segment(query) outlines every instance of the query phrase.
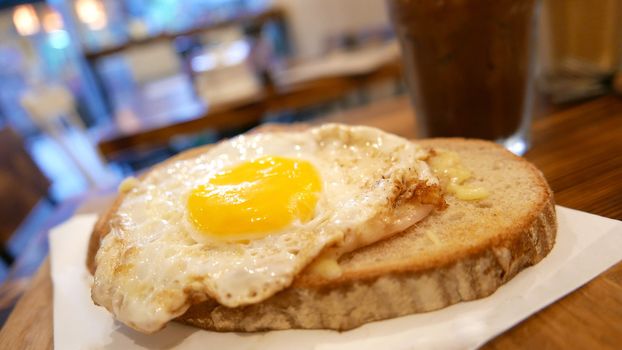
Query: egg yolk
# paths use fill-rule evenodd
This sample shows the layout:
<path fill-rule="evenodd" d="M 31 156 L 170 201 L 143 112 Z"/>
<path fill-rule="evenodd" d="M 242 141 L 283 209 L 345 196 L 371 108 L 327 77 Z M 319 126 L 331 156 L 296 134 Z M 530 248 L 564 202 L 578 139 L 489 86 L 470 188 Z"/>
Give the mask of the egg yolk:
<path fill-rule="evenodd" d="M 207 184 L 198 186 L 192 190 L 187 203 L 190 219 L 199 230 L 207 235 L 222 239 L 244 239 L 260 237 L 287 227 L 297 220 L 304 222 L 311 220 L 314 216 L 316 204 L 321 190 L 321 182 L 318 173 L 312 164 L 303 160 L 272 156 L 266 156 L 225 170 L 210 179 Z"/>

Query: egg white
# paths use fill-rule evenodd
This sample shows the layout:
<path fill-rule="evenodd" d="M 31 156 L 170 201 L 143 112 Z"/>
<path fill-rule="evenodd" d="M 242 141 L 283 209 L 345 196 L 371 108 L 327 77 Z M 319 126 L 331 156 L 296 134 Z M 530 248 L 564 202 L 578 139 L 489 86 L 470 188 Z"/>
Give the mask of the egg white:
<path fill-rule="evenodd" d="M 240 136 L 215 146 L 205 153 L 191 159 L 176 161 L 155 169 L 126 193 L 111 225 L 111 231 L 102 241 L 96 259 L 97 266 L 92 294 L 95 301 L 109 310 L 120 320 L 141 331 L 152 332 L 164 326 L 166 322 L 183 313 L 193 303 L 212 298 L 229 308 L 259 302 L 288 286 L 296 275 L 326 248 L 347 240 L 346 235 L 360 234 L 368 227 L 376 227 L 372 221 L 392 211 L 388 202 L 404 189 L 405 177 L 411 177 L 430 186 L 437 185 L 437 180 L 422 161 L 428 153 L 407 140 L 370 128 L 329 124 L 304 132 L 279 132 Z M 227 242 L 208 238 L 194 227 L 188 217 L 187 200 L 192 189 L 206 182 L 223 169 L 270 154 L 271 155 L 302 159 L 314 165 L 322 179 L 322 190 L 313 219 L 305 223 L 294 222 L 288 228 L 264 237 L 242 242 Z"/>

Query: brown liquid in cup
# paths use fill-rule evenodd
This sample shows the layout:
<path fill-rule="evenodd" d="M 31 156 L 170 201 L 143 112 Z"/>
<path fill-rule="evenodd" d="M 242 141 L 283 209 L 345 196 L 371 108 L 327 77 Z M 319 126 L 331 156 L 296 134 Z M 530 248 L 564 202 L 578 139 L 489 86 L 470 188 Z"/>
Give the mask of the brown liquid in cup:
<path fill-rule="evenodd" d="M 536 0 L 389 0 L 389 7 L 396 31 L 401 41 L 406 71 L 406 76 L 418 117 L 418 129 L 421 136 L 459 136 L 484 138 L 493 140 L 506 138 L 518 132 L 524 117 L 529 118 L 531 111 L 528 93 L 532 72 L 534 33 L 536 29 Z"/>

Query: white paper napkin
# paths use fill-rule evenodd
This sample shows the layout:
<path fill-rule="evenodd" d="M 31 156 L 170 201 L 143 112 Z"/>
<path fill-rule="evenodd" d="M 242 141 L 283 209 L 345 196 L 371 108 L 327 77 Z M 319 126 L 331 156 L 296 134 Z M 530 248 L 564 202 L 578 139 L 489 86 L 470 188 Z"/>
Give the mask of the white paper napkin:
<path fill-rule="evenodd" d="M 460 303 L 437 311 L 371 323 L 347 332 L 308 330 L 277 331 L 247 334 L 210 332 L 174 323 L 156 334 L 146 335 L 134 331 L 114 320 L 107 311 L 94 305 L 90 298 L 90 285 L 92 278 L 85 268 L 86 250 L 92 227 L 96 219 L 95 215 L 78 215 L 53 230 L 50 237 L 51 255 L 51 269 L 54 291 L 54 345 L 56 349 L 188 349 L 208 348 L 215 349 L 380 349 L 410 349 L 415 347 L 430 349 L 468 349 L 475 348 L 539 310 L 582 285 L 622 259 L 622 222 L 558 206 L 557 211 L 559 226 L 556 245 L 548 256 L 538 264 L 523 271 L 489 297 L 469 302 Z"/>

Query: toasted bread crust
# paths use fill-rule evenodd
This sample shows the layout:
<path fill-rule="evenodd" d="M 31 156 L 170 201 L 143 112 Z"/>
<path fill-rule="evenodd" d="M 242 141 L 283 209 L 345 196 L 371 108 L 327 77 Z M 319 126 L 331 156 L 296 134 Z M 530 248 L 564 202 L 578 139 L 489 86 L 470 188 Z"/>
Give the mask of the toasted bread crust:
<path fill-rule="evenodd" d="M 369 322 L 442 308 L 460 301 L 472 300 L 489 295 L 523 269 L 540 261 L 553 248 L 557 227 L 553 194 L 541 173 L 531 164 L 490 142 L 459 139 L 433 139 L 419 141 L 425 147 L 484 149 L 518 165 L 530 178 L 530 184 L 538 194 L 527 212 L 508 227 L 496 230 L 473 244 L 451 247 L 444 253 L 435 255 L 415 254 L 405 259 L 379 259 L 377 263 L 361 266 L 348 264 L 347 260 L 366 253 L 355 251 L 340 261 L 343 272 L 340 278 L 330 280 L 305 272 L 298 276 L 291 286 L 259 304 L 227 309 L 211 299 L 192 306 L 178 321 L 208 330 L 225 331 L 257 331 L 275 329 L 312 328 L 347 330 Z M 108 226 L 124 197 L 121 193 L 115 202 L 96 224 L 90 241 L 87 263 L 90 270 L 94 272 L 94 258 L 101 240 L 108 232 Z M 159 166 L 181 159 L 191 158 L 207 150 L 207 146 L 180 154 Z M 427 228 L 423 226 L 408 230 L 400 235 L 419 238 Z M 384 244 L 389 247 L 395 246 L 389 238 Z"/>

